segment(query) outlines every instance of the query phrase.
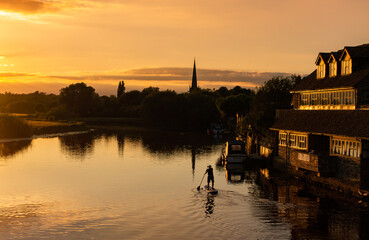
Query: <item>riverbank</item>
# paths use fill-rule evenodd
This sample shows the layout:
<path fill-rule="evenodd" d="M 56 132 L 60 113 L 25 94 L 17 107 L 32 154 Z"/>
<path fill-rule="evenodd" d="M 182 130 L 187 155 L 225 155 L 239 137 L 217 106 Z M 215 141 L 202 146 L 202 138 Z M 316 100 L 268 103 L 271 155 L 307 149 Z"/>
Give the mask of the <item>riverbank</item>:
<path fill-rule="evenodd" d="M 35 118 L 31 116 L 27 115 L 18 116 L 12 115 L 12 116 L 20 119 L 29 126 L 30 130 L 31 128 L 30 134 L 17 136 L 4 138 L 0 138 L 1 139 L 27 138 L 40 135 L 54 134 L 70 132 L 76 132 L 87 131 L 93 129 L 106 130 L 116 131 L 114 130 L 125 131 L 138 131 L 142 132 L 162 130 L 163 131 L 176 132 L 183 135 L 184 134 L 193 133 L 193 131 L 183 130 L 183 131 L 152 126 L 148 124 L 141 118 L 101 118 L 97 117 L 83 118 L 78 118 L 66 120 L 48 120 Z M 8 130 L 11 132 L 14 130 Z M 12 129 L 17 129 L 15 128 L 9 128 Z"/>
<path fill-rule="evenodd" d="M 344 182 L 340 179 L 330 178 L 319 176 L 313 172 L 301 170 L 289 165 L 287 165 L 282 161 L 284 160 L 277 157 L 274 157 L 273 162 L 273 168 L 278 171 L 284 175 L 293 177 L 298 180 L 307 184 L 318 187 L 323 188 L 335 192 L 339 194 L 344 198 L 354 198 L 360 200 L 364 198 L 360 192 L 359 189 L 358 183 L 348 182 Z"/>
<path fill-rule="evenodd" d="M 27 124 L 31 126 L 33 134 L 34 135 L 50 134 L 59 133 L 78 131 L 85 131 L 89 129 L 86 125 L 85 123 L 81 122 L 57 122 L 53 121 L 35 120 L 26 120 Z"/>

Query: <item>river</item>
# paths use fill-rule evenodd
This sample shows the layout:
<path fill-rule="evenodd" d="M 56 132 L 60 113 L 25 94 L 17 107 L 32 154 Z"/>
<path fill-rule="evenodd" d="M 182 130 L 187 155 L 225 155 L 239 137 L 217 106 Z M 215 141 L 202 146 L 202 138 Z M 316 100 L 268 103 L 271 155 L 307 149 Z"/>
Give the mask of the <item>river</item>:
<path fill-rule="evenodd" d="M 369 239 L 369 214 L 367 208 L 339 198 L 296 181 L 279 176 L 273 170 L 257 164 L 234 165 L 226 167 L 217 164 L 225 139 L 210 136 L 153 131 L 96 131 L 85 133 L 46 137 L 23 141 L 0 142 L 0 239 Z M 202 190 L 196 191 L 208 164 L 214 166 L 215 186 L 219 191 L 217 195 L 209 196 Z"/>

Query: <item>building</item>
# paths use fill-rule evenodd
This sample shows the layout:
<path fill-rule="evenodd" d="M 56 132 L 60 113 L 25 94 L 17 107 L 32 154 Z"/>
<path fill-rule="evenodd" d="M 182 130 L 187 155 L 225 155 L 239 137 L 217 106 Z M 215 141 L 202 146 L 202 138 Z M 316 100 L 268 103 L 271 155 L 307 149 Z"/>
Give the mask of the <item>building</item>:
<path fill-rule="evenodd" d="M 301 81 L 292 92 L 293 96 L 292 101 L 293 109 L 278 111 L 274 125 L 270 128 L 276 131 L 276 158 L 299 169 L 303 169 L 314 172 L 319 176 L 334 178 L 363 190 L 369 190 L 369 44 L 352 47 L 344 47 L 344 49 L 329 53 L 319 53 L 315 62 L 317 69 Z"/>
<path fill-rule="evenodd" d="M 197 80 L 196 68 L 195 59 L 194 62 L 193 71 L 192 80 L 192 84 L 189 89 L 190 92 L 192 92 L 198 89 Z"/>

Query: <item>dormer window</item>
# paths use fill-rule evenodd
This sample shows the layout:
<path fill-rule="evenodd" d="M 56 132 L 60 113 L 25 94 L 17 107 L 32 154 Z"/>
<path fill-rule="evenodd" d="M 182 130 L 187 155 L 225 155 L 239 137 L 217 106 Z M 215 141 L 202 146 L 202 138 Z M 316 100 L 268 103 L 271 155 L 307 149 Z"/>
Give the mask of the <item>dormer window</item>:
<path fill-rule="evenodd" d="M 335 77 L 337 74 L 337 62 L 335 61 L 333 61 L 329 63 L 329 76 L 331 77 Z"/>
<path fill-rule="evenodd" d="M 342 73 L 340 74 L 344 75 L 347 75 L 352 73 L 352 60 L 350 59 L 346 60 L 343 60 L 342 63 Z"/>
<path fill-rule="evenodd" d="M 346 49 L 345 50 L 340 60 L 341 60 L 341 75 L 347 75 L 352 73 L 352 60 Z"/>
<path fill-rule="evenodd" d="M 325 76 L 325 65 L 323 61 L 320 61 L 320 63 L 317 67 L 317 78 L 320 79 L 324 78 Z"/>
<path fill-rule="evenodd" d="M 325 78 L 326 74 L 326 71 L 328 71 L 328 69 L 326 70 L 327 65 L 326 65 L 328 58 L 328 53 L 319 53 L 319 54 L 315 62 L 315 63 L 317 66 L 316 77 L 317 79 L 321 79 Z"/>

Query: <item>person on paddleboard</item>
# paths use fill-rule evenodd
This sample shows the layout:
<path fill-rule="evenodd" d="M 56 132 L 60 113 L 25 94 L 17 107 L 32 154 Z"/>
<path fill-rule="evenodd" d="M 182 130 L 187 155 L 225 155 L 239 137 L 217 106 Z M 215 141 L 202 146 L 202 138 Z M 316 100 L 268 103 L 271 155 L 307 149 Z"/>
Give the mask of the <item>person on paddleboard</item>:
<path fill-rule="evenodd" d="M 205 174 L 208 174 L 207 182 L 208 190 L 210 185 L 209 184 L 211 180 L 212 184 L 212 188 L 214 189 L 214 180 L 213 169 L 211 165 L 209 165 L 207 169 Z"/>

